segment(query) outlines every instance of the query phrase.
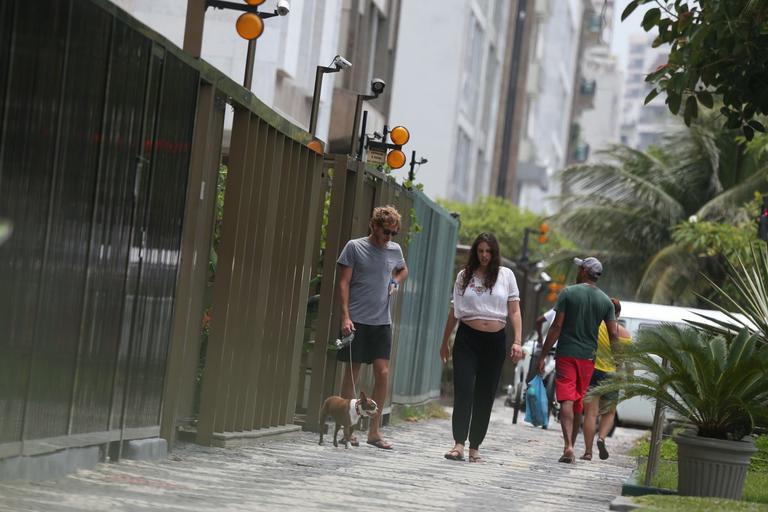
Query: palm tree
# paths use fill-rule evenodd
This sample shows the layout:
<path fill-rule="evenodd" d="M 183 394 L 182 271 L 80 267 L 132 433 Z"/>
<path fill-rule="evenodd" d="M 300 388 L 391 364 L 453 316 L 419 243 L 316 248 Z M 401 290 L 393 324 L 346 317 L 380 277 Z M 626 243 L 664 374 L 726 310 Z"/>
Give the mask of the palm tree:
<path fill-rule="evenodd" d="M 737 131 L 724 129 L 718 116 L 710 114 L 701 118 L 690 127 L 672 134 L 658 147 L 643 151 L 620 145 L 603 152 L 601 162 L 569 167 L 561 172 L 563 209 L 554 219 L 562 233 L 586 251 L 601 258 L 608 268 L 603 285 L 612 293 L 645 301 L 692 306 L 698 302 L 698 294 L 709 290 L 700 276 L 702 270 L 709 275 L 723 275 L 720 261 L 712 258 L 699 258 L 671 239 L 672 228 L 695 215 L 698 220 L 727 221 L 733 218 L 739 207 L 752 198 L 755 191 L 768 191 L 768 137 L 761 136 L 749 143 Z"/>

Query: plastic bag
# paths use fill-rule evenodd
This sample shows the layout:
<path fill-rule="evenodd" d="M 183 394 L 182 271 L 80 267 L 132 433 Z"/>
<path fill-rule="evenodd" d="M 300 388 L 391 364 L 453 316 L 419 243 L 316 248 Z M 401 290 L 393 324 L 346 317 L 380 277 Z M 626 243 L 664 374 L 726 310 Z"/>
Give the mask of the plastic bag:
<path fill-rule="evenodd" d="M 528 384 L 526 392 L 526 398 L 525 402 L 526 406 L 525 421 L 537 427 L 541 426 L 547 429 L 549 416 L 547 391 L 541 376 L 537 374 L 533 378 Z"/>

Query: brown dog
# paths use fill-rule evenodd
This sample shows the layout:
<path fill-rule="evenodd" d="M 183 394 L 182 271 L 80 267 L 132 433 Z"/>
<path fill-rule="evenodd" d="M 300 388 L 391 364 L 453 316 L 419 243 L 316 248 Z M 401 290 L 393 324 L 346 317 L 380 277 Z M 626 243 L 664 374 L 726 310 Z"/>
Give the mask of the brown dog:
<path fill-rule="evenodd" d="M 325 429 L 325 419 L 330 415 L 335 423 L 335 427 L 333 441 L 334 446 L 338 447 L 337 435 L 340 429 L 344 429 L 345 448 L 349 448 L 349 445 L 353 429 L 361 417 L 370 417 L 376 414 L 378 410 L 378 407 L 374 400 L 368 398 L 362 390 L 359 399 L 346 399 L 339 396 L 333 396 L 329 397 L 325 400 L 321 409 L 319 417 L 320 437 L 319 444 L 323 445 L 323 437 Z"/>

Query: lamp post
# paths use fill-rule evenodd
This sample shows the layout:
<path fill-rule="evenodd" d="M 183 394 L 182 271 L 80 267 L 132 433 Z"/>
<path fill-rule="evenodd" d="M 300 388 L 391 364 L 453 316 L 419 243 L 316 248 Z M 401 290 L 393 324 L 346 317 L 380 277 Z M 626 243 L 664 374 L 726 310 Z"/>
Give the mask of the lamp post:
<path fill-rule="evenodd" d="M 248 41 L 243 87 L 250 90 L 252 84 L 253 68 L 255 58 L 256 40 L 262 35 L 264 28 L 263 20 L 278 16 L 286 16 L 290 11 L 290 6 L 288 0 L 279 0 L 273 13 L 261 12 L 257 9 L 266 0 L 245 0 L 245 4 L 238 3 L 222 0 L 205 0 L 205 8 L 212 7 L 216 9 L 223 9 L 236 10 L 245 12 L 238 19 L 236 23 L 236 29 L 239 35 Z M 202 22 L 199 28 L 202 32 Z"/>
<path fill-rule="evenodd" d="M 408 175 L 408 181 L 412 184 L 415 179 L 415 170 L 416 166 L 419 166 L 428 162 L 426 158 L 422 157 L 417 162 L 416 157 L 416 152 L 417 151 L 413 150 L 410 165 L 410 169 Z"/>
<path fill-rule="evenodd" d="M 542 244 L 547 242 L 549 229 L 548 224 L 542 223 L 538 229 L 528 228 L 529 227 L 524 228 L 524 236 L 523 245 L 520 258 L 518 261 L 518 265 L 521 269 L 523 273 L 521 292 L 521 296 L 524 300 L 521 301 L 521 314 L 525 313 L 524 305 L 528 302 L 528 277 L 531 270 L 532 263 L 529 259 L 529 238 L 530 234 L 535 233 L 539 235 L 538 241 Z"/>
<path fill-rule="evenodd" d="M 360 119 L 363 101 L 375 99 L 384 91 L 386 84 L 382 79 L 374 78 L 371 82 L 371 88 L 372 94 L 357 94 L 355 113 L 354 114 L 350 147 L 350 154 L 354 155 L 356 146 L 357 133 L 360 127 Z M 362 157 L 362 150 L 355 156 L 359 161 Z"/>
<path fill-rule="evenodd" d="M 351 63 L 340 55 L 336 55 L 333 60 L 330 66 L 317 66 L 316 70 L 315 81 L 308 132 L 314 135 L 316 131 L 319 104 L 323 79 L 323 75 L 327 73 L 335 73 L 352 67 Z"/>

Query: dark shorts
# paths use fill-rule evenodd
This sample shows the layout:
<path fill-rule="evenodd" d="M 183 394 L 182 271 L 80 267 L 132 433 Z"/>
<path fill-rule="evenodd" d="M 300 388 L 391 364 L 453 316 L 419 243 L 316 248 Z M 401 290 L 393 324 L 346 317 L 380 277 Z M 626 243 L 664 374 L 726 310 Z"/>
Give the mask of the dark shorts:
<path fill-rule="evenodd" d="M 600 403 L 600 414 L 606 414 L 615 409 L 618 402 L 619 394 L 618 390 L 599 395 Z M 605 379 L 609 378 L 612 374 L 596 369 L 593 372 L 589 385 L 589 390 L 591 390 L 602 384 Z M 585 402 L 592 401 L 588 398 L 585 398 Z"/>
<path fill-rule="evenodd" d="M 351 361 L 354 363 L 361 363 L 370 364 L 376 359 L 384 359 L 389 360 L 391 349 L 392 334 L 391 325 L 370 325 L 359 323 L 354 323 L 355 327 L 355 335 L 351 344 L 337 352 L 337 361 L 344 362 L 350 362 L 350 348 L 351 350 Z"/>

